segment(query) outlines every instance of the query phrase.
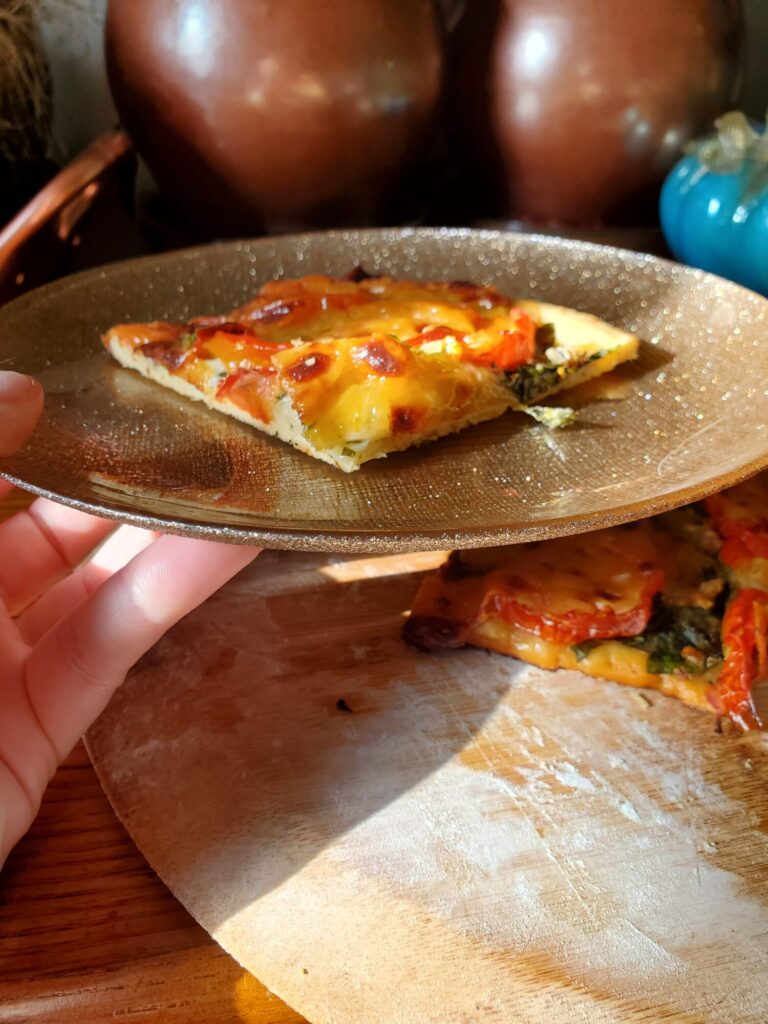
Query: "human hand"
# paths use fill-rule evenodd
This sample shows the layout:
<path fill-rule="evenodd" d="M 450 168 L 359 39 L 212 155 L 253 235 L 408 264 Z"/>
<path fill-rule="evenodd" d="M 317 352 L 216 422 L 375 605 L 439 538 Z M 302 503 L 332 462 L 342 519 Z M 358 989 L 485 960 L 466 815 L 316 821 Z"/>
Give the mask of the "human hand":
<path fill-rule="evenodd" d="M 45 789 L 55 769 L 103 709 L 131 666 L 173 625 L 251 561 L 259 551 L 231 545 L 155 534 L 103 520 L 44 499 L 37 499 L 29 508 L 0 523 L 0 864 L 34 819 Z M 0 372 L 0 455 L 12 454 L 32 430 L 43 406 L 43 390 L 36 381 L 12 372 Z M 11 487 L 0 479 L 0 500 Z"/>

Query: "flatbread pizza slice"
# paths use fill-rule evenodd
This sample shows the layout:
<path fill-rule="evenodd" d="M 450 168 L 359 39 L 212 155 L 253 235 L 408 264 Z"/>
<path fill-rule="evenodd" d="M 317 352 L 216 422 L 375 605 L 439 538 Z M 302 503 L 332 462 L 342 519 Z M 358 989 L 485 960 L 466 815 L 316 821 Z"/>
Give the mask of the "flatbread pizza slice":
<path fill-rule="evenodd" d="M 631 525 L 538 543 L 454 553 L 437 572 L 424 579 L 404 628 L 406 640 L 429 651 L 472 645 L 503 653 L 546 669 L 566 668 L 632 686 L 649 687 L 720 715 L 745 730 L 762 726 L 751 695 L 755 685 L 768 679 L 768 589 L 762 587 L 763 554 L 747 555 L 739 548 L 737 565 L 728 544 L 735 525 L 759 535 L 757 517 L 743 513 L 768 507 L 768 475 L 764 475 L 732 489 L 700 506 L 692 506 Z M 739 543 L 748 551 L 741 532 Z"/>
<path fill-rule="evenodd" d="M 568 412 L 536 405 L 540 400 L 604 373 L 637 355 L 638 339 L 585 313 L 531 301 L 513 302 L 491 288 L 463 282 L 441 283 L 408 282 L 356 274 L 353 279 L 318 275 L 268 282 L 251 302 L 226 316 L 199 318 L 185 324 L 160 323 L 115 325 L 103 338 L 104 346 L 119 363 L 184 396 L 203 402 L 344 471 L 353 471 L 366 461 L 441 437 L 517 408 L 555 427 L 569 420 Z"/>

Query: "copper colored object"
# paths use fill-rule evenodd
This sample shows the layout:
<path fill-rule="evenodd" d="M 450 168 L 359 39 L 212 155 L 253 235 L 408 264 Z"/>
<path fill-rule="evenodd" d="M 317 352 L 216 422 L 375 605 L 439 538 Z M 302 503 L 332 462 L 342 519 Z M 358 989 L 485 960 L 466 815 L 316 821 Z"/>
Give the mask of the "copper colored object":
<path fill-rule="evenodd" d="M 634 226 L 654 216 L 658 184 L 688 138 L 707 129 L 732 100 L 740 52 L 740 4 L 734 0 L 645 0 L 636 3 L 613 0 L 472 0 L 454 34 L 456 108 L 465 132 L 479 148 L 480 162 L 495 163 L 502 206 L 507 214 L 533 223 L 593 226 L 620 222 Z"/>
<path fill-rule="evenodd" d="M 470 547 L 564 535 L 635 519 L 702 497 L 768 465 L 768 393 L 754 384 L 768 373 L 768 301 L 734 284 L 648 256 L 556 238 L 487 231 L 421 229 L 322 233 L 222 244 L 114 264 L 47 286 L 0 309 L 0 363 L 39 376 L 47 392 L 45 415 L 25 449 L 0 461 L 0 473 L 26 488 L 119 520 L 205 537 L 288 548 L 346 551 L 399 551 Z M 101 347 L 99 334 L 115 322 L 169 317 L 172 321 L 237 308 L 274 274 L 343 273 L 361 262 L 369 271 L 441 280 L 479 280 L 512 295 L 529 296 L 587 310 L 644 338 L 639 361 L 626 367 L 601 401 L 601 389 L 567 393 L 567 402 L 583 409 L 575 425 L 553 433 L 520 415 L 510 414 L 433 443 L 372 462 L 348 476 L 199 403 L 182 398 L 118 366 Z"/>
<path fill-rule="evenodd" d="M 385 215 L 387 201 L 432 121 L 442 84 L 442 48 L 438 16 L 430 0 L 278 0 L 110 0 L 107 22 L 107 56 L 111 88 L 123 121 L 164 191 L 194 220 L 205 221 L 222 230 L 267 229 L 355 222 L 365 223 Z"/>
<path fill-rule="evenodd" d="M 133 151 L 129 137 L 122 131 L 112 131 L 98 138 L 64 168 L 9 222 L 0 231 L 0 302 L 9 300 L 45 280 L 45 270 L 51 271 L 56 260 L 67 247 L 80 242 L 77 230 L 81 220 L 108 186 L 126 169 L 132 183 Z"/>

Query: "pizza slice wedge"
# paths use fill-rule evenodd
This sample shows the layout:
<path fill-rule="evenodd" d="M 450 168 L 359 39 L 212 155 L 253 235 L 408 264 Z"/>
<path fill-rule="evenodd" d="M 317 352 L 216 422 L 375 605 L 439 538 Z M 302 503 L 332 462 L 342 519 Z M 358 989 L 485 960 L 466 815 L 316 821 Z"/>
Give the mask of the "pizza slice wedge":
<path fill-rule="evenodd" d="M 752 696 L 753 687 L 768 678 L 768 591 L 757 585 L 759 566 L 750 569 L 742 559 L 736 573 L 722 558 L 722 518 L 712 520 L 703 506 L 691 506 L 638 523 L 539 543 L 452 553 L 445 565 L 423 581 L 403 630 L 407 642 L 429 651 L 473 645 L 509 655 L 546 669 L 566 668 L 629 685 L 654 688 L 694 706 L 712 711 L 744 730 L 762 727 Z M 768 499 L 768 476 L 764 475 L 745 492 L 735 488 L 708 505 L 732 510 L 760 490 Z"/>
<path fill-rule="evenodd" d="M 225 316 L 198 318 L 182 325 L 165 322 L 116 325 L 104 335 L 103 344 L 119 363 L 180 394 L 234 417 L 346 472 L 354 471 L 366 461 L 464 429 L 513 409 L 526 411 L 554 427 L 568 421 L 569 413 L 537 405 L 542 399 L 604 373 L 637 355 L 638 339 L 585 313 L 531 301 L 513 302 L 491 288 L 463 282 L 433 283 L 400 281 L 356 275 L 354 280 L 315 275 L 269 282 L 250 303 Z"/>

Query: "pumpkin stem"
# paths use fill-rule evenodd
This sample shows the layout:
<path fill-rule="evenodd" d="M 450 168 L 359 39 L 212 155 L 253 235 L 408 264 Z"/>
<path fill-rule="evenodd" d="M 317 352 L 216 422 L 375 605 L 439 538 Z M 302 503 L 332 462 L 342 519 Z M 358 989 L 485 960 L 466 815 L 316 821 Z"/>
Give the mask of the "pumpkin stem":
<path fill-rule="evenodd" d="M 740 171 L 746 159 L 762 165 L 768 165 L 768 134 L 757 130 L 742 111 L 731 111 L 718 118 L 715 122 L 716 133 L 689 143 L 685 148 L 685 152 L 696 156 L 707 169 L 716 173 L 730 174 Z"/>

